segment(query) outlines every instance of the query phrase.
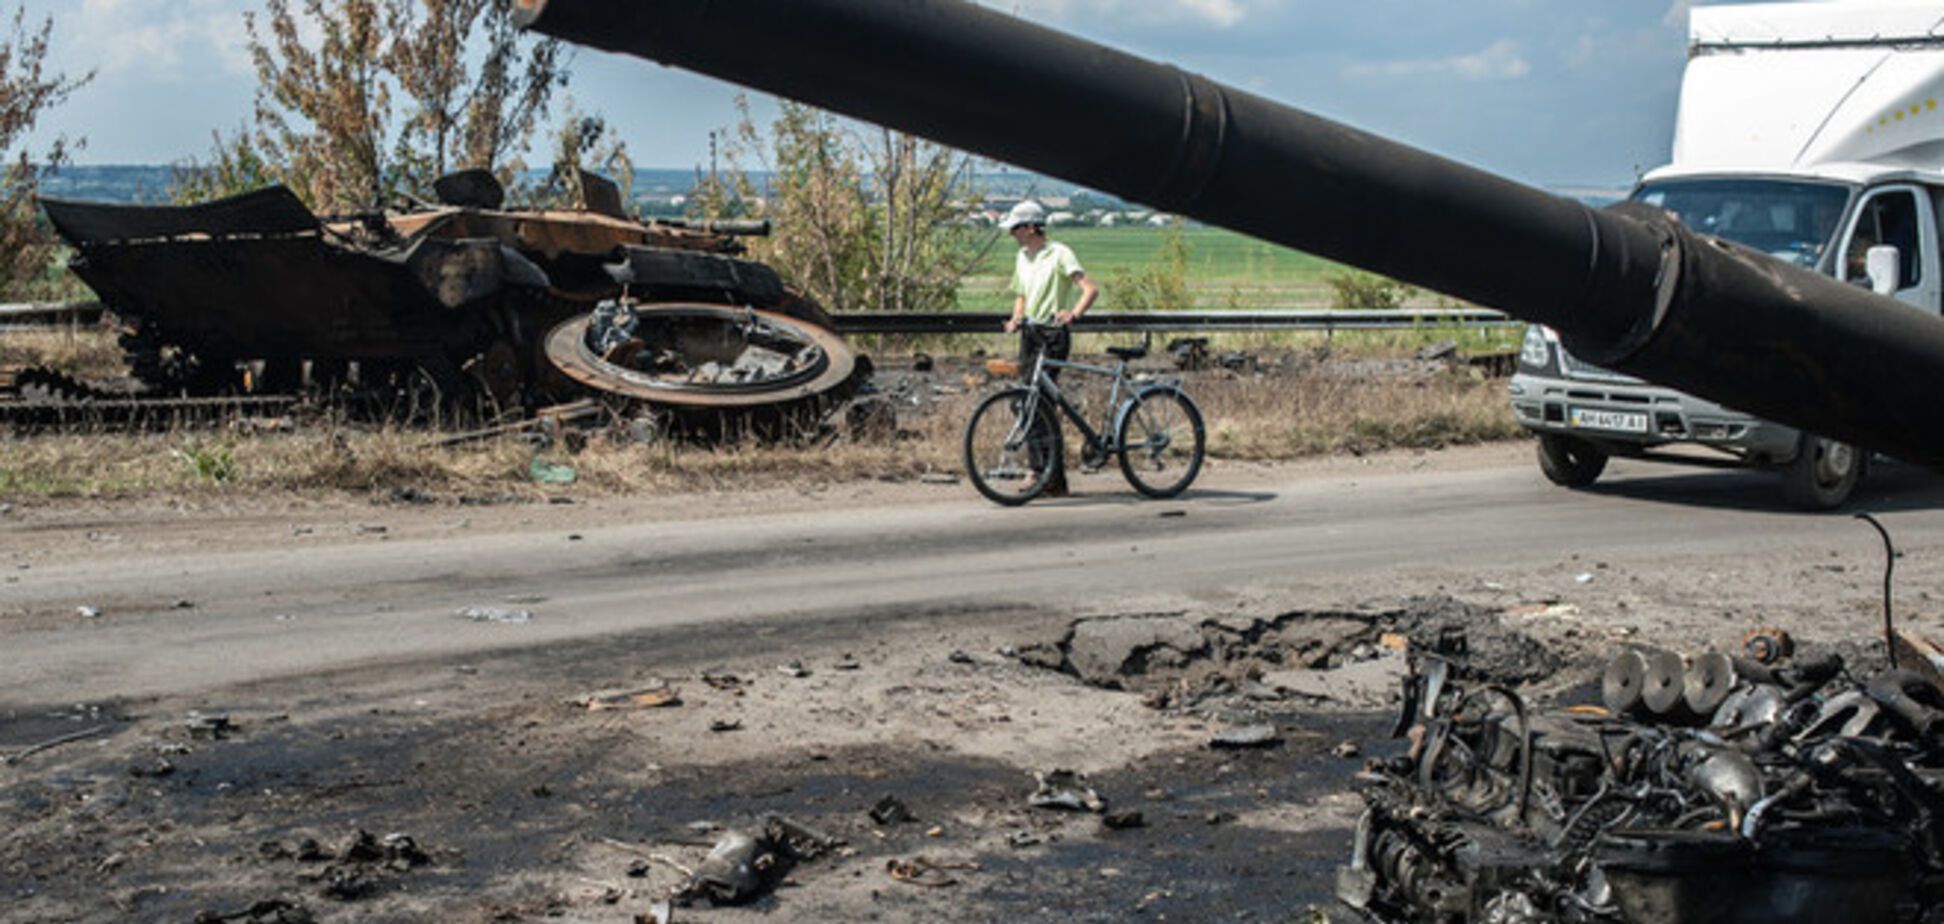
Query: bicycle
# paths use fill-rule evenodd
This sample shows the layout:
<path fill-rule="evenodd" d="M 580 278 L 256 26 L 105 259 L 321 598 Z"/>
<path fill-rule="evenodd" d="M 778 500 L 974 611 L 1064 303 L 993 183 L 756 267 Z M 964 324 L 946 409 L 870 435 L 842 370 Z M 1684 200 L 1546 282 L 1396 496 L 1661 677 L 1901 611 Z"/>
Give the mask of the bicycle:
<path fill-rule="evenodd" d="M 972 483 L 984 497 L 1008 507 L 1024 504 L 1041 494 L 1064 464 L 1065 447 L 1058 434 L 1057 415 L 1064 414 L 1081 433 L 1082 467 L 1095 470 L 1117 455 L 1123 476 L 1141 494 L 1155 498 L 1173 497 L 1188 488 L 1198 473 L 1205 454 L 1206 435 L 1200 411 L 1182 388 L 1179 377 L 1128 375 L 1127 365 L 1146 356 L 1152 343 L 1149 336 L 1139 346 L 1107 348 L 1119 361 L 1112 367 L 1038 357 L 1025 383 L 1008 387 L 985 398 L 974 410 L 963 437 L 963 458 Z M 1049 374 L 1049 369 L 1064 369 L 1111 378 L 1112 386 L 1098 427 L 1091 425 Z M 994 359 L 987 368 L 1003 374 L 1017 373 L 1018 364 Z"/>

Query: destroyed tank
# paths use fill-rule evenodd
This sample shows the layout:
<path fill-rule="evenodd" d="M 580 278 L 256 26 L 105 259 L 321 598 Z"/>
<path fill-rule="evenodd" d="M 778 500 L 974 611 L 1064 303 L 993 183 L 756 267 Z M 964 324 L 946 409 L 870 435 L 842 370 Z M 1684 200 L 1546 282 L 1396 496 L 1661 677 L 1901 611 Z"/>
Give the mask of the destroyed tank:
<path fill-rule="evenodd" d="M 1635 202 L 1599 210 L 1182 71 L 957 0 L 802 0 L 764 5 L 764 15 L 750 18 L 742 5 L 692 0 L 517 0 L 528 27 L 569 41 L 684 67 L 942 142 L 1173 212 L 1382 274 L 1553 328 L 1576 357 L 1801 429 L 1934 467 L 1944 462 L 1944 403 L 1930 398 L 1927 385 L 1944 378 L 1944 319 L 1683 226 L 1671 215 Z M 1034 87 L 1035 106 L 1017 106 L 1020 86 Z"/>
<path fill-rule="evenodd" d="M 617 268 L 629 279 L 630 306 L 676 357 L 733 368 L 759 326 L 764 354 L 786 356 L 790 376 L 748 375 L 734 382 L 699 379 L 641 395 L 673 405 L 761 405 L 827 394 L 850 383 L 859 366 L 819 305 L 784 284 L 772 268 L 744 257 L 743 237 L 768 233 L 767 222 L 637 221 L 627 215 L 615 184 L 593 174 L 579 175 L 584 209 L 506 209 L 502 187 L 489 171 L 471 170 L 442 177 L 434 186 L 438 203 L 406 211 L 321 219 L 281 185 L 193 206 L 141 206 L 45 199 L 41 203 L 57 232 L 76 250 L 69 266 L 120 320 L 131 371 L 154 393 L 168 395 L 295 391 L 303 380 L 333 390 L 354 377 L 362 390 L 430 390 L 445 399 L 482 400 L 502 407 L 561 399 L 581 386 L 630 388 L 623 375 L 598 363 L 551 363 L 544 348 L 557 331 L 582 327 L 594 306 L 623 295 Z"/>

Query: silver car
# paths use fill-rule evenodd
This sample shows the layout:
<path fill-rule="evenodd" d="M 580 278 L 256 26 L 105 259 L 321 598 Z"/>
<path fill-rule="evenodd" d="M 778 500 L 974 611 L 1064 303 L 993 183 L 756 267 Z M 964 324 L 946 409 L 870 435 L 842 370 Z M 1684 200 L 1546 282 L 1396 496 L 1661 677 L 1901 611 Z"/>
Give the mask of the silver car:
<path fill-rule="evenodd" d="M 1808 509 L 1832 509 L 1846 502 L 1864 475 L 1869 457 L 1846 444 L 1809 434 L 1594 365 L 1574 356 L 1550 329 L 1532 325 L 1526 330 L 1518 368 L 1508 389 L 1518 422 L 1539 435 L 1539 462 L 1546 476 L 1555 483 L 1578 488 L 1595 482 L 1611 455 L 1669 459 L 1678 462 L 1773 468 L 1782 472 L 1784 492 L 1792 503 Z M 1921 304 L 1935 299 L 1919 282 L 1930 254 L 1919 231 L 1930 215 L 1928 197 L 1903 183 L 1868 187 L 1834 178 L 1700 174 L 1649 178 L 1629 198 L 1667 211 L 1698 232 L 1741 243 L 1780 259 L 1860 284 L 1863 258 L 1874 245 L 1892 244 L 1905 265 L 1906 284 L 1891 279 L 1886 293 Z M 1656 451 L 1678 443 L 1713 451 L 1673 455 Z"/>
<path fill-rule="evenodd" d="M 1519 422 L 1539 436 L 1538 458 L 1542 471 L 1554 483 L 1571 487 L 1589 486 L 1600 476 L 1610 456 L 1618 455 L 1688 463 L 1773 468 L 1782 472 L 1784 492 L 1792 504 L 1808 509 L 1833 509 L 1848 500 L 1866 468 L 1864 455 L 1843 443 L 1814 436 L 1680 392 L 1601 368 L 1574 357 L 1548 328 L 1534 325 L 1527 327 L 1518 368 L 1509 385 L 1511 403 Z M 1715 453 L 1675 455 L 1655 452 L 1676 443 L 1705 447 Z"/>

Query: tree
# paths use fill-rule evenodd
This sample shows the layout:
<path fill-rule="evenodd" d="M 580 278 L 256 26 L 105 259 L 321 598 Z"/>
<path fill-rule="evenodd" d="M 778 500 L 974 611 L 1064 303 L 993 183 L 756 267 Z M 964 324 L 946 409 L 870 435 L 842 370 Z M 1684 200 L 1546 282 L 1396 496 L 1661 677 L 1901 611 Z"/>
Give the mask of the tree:
<path fill-rule="evenodd" d="M 458 168 L 502 168 L 501 181 L 511 185 L 515 172 L 508 155 L 525 146 L 548 109 L 552 93 L 568 83 L 558 40 L 534 41 L 525 49 L 508 0 L 391 0 L 388 9 L 388 31 L 395 37 L 386 62 L 411 110 L 398 139 L 397 158 L 409 180 L 424 181 Z M 476 45 L 477 67 L 467 66 L 469 45 Z"/>
<path fill-rule="evenodd" d="M 587 204 L 579 182 L 579 171 L 586 167 L 607 174 L 619 187 L 623 203 L 631 203 L 635 169 L 625 142 L 612 134 L 611 126 L 602 117 L 581 112 L 569 99 L 566 116 L 555 134 L 551 168 L 547 179 L 533 190 L 516 190 L 526 204 L 538 207 L 583 207 Z"/>
<path fill-rule="evenodd" d="M 247 139 L 217 140 L 215 161 L 255 158 L 315 209 L 326 212 L 363 210 L 387 204 L 401 193 L 424 193 L 438 176 L 457 168 L 494 167 L 509 186 L 523 167 L 512 155 L 526 146 L 544 115 L 555 89 L 567 83 L 558 41 L 525 38 L 513 23 L 512 0 L 264 0 L 263 12 L 246 14 L 251 54 L 258 80 L 254 130 Z"/>
<path fill-rule="evenodd" d="M 972 159 L 952 149 L 882 128 L 871 161 L 879 204 L 875 211 L 879 256 L 873 306 L 886 311 L 928 311 L 949 309 L 955 304 L 958 282 L 981 260 L 982 252 L 972 244 L 973 230 L 963 219 L 968 210 Z"/>
<path fill-rule="evenodd" d="M 839 312 L 864 306 L 866 283 L 870 273 L 869 202 L 853 141 L 830 114 L 802 104 L 786 101 L 769 129 L 767 173 L 769 178 L 768 194 L 757 202 L 754 216 L 772 218 L 772 233 L 753 250 L 825 307 Z M 760 151 L 763 139 L 750 118 L 746 100 L 738 100 L 743 116 L 737 132 L 743 144 Z"/>
<path fill-rule="evenodd" d="M 291 9 L 291 0 L 266 0 L 262 22 L 255 12 L 245 13 L 251 56 L 259 81 L 255 111 L 258 146 L 285 183 L 314 208 L 327 211 L 349 211 L 378 206 L 395 190 L 396 176 L 387 177 L 382 154 L 390 127 L 390 88 L 384 77 L 384 0 L 302 0 L 302 18 Z M 317 37 L 313 48 L 305 33 L 314 29 Z"/>
<path fill-rule="evenodd" d="M 187 204 L 238 195 L 279 182 L 278 172 L 253 142 L 247 129 L 239 128 L 235 134 L 226 136 L 221 131 L 213 131 L 210 160 L 206 163 L 192 159 L 173 165 L 168 195 L 172 202 Z"/>
<path fill-rule="evenodd" d="M 70 151 L 81 143 L 55 139 L 38 165 L 22 141 L 43 114 L 61 103 L 92 78 L 92 73 L 76 78 L 48 73 L 45 66 L 53 24 L 50 16 L 35 27 L 28 22 L 24 7 L 16 7 L 7 36 L 0 43 L 0 158 L 0 252 L 0 293 L 8 297 L 32 297 L 51 285 L 48 274 L 59 244 L 41 219 L 35 200 L 40 173 L 67 162 Z"/>
<path fill-rule="evenodd" d="M 731 179 L 699 184 L 695 203 L 705 217 L 724 217 L 725 211 L 772 220 L 772 235 L 753 244 L 753 252 L 830 310 L 944 311 L 955 303 L 959 283 L 984 255 L 972 239 L 978 234 L 962 220 L 972 206 L 971 159 L 963 153 L 889 130 L 878 130 L 869 140 L 831 114 L 786 100 L 767 131 L 757 128 L 745 100 L 738 100 L 741 116 L 730 151 Z M 767 187 L 758 191 L 739 162 L 752 155 L 767 178 Z"/>

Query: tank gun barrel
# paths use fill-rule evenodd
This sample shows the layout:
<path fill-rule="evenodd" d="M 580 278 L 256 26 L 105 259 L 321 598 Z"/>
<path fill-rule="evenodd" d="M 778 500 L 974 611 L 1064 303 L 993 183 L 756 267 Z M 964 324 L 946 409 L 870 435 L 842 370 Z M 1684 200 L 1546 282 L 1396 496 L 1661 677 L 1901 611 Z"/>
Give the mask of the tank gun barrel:
<path fill-rule="evenodd" d="M 652 223 L 657 226 L 691 230 L 727 236 L 743 236 L 764 237 L 771 233 L 771 224 L 767 219 L 759 220 L 711 220 L 676 218 L 655 218 Z"/>
<path fill-rule="evenodd" d="M 1772 419 L 1935 467 L 1944 467 L 1944 404 L 1929 397 L 1927 386 L 1944 380 L 1944 320 L 1745 248 L 1693 233 L 1659 210 L 1631 203 L 1602 211 L 1181 71 L 960 0 L 516 0 L 528 27 L 569 41 L 679 66 L 860 118 L 1389 276 L 1553 327 L 1582 358 Z"/>

